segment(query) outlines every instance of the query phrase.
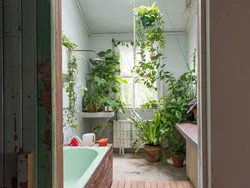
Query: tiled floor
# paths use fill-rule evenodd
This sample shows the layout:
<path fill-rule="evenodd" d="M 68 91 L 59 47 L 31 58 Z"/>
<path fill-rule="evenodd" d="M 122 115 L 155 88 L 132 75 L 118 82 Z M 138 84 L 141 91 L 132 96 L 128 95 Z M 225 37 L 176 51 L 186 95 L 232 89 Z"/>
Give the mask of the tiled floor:
<path fill-rule="evenodd" d="M 114 180 L 112 185 L 111 188 L 193 188 L 193 186 L 188 182 L 190 181 L 141 181 L 119 180 Z"/>

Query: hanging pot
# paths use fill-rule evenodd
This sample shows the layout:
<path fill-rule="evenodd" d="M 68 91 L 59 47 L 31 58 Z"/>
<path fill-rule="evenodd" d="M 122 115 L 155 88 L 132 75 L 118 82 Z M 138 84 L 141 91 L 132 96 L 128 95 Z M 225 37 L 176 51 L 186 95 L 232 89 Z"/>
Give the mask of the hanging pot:
<path fill-rule="evenodd" d="M 153 18 L 150 18 L 145 16 L 144 15 L 141 19 L 143 27 L 147 27 L 152 26 L 152 24 L 155 20 L 155 18 L 151 17 Z"/>

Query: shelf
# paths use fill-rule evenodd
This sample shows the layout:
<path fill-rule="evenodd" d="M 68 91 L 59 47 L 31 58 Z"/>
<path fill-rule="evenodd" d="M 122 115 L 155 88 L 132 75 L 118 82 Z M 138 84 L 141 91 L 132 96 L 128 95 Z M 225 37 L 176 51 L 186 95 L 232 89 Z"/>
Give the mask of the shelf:
<path fill-rule="evenodd" d="M 80 115 L 80 117 L 85 118 L 110 118 L 114 117 L 115 113 L 113 112 L 81 112 Z"/>

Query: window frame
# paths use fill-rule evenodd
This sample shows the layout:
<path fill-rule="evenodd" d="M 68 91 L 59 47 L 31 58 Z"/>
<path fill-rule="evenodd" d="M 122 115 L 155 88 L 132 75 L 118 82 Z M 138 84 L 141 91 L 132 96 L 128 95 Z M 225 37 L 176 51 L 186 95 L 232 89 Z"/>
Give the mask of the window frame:
<path fill-rule="evenodd" d="M 140 76 L 134 74 L 134 73 L 129 74 L 131 75 L 126 74 L 120 74 L 120 77 L 123 79 L 132 79 L 132 88 L 133 92 L 132 97 L 132 103 L 131 107 L 127 107 L 124 109 L 140 109 L 140 105 L 137 107 L 135 103 L 136 99 L 136 93 L 135 91 L 136 87 L 136 82 L 135 84 L 136 79 Z M 159 100 L 163 95 L 164 94 L 163 89 L 164 85 L 163 81 L 157 80 L 156 83 L 158 90 L 156 91 L 156 95 L 155 100 L 159 101 Z M 133 62 L 132 67 L 134 67 L 135 63 L 136 54 L 136 50 L 135 47 L 131 46 L 133 49 Z M 122 43 L 126 43 L 130 44 L 132 42 L 130 41 L 122 41 Z M 117 48 L 119 49 L 119 46 L 121 46 L 121 44 L 116 47 Z M 128 48 L 127 45 L 126 47 Z M 159 71 L 158 69 L 157 72 Z M 122 73 L 122 71 L 120 72 Z M 120 50 L 119 51 L 120 53 Z M 164 63 L 164 60 L 163 61 Z M 121 68 L 122 70 L 122 67 Z"/>

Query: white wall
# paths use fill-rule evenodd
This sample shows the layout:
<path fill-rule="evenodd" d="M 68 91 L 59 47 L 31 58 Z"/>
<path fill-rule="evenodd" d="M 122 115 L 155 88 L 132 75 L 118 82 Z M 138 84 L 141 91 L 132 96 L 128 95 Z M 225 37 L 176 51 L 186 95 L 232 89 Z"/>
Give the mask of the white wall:
<path fill-rule="evenodd" d="M 188 32 L 188 57 L 190 68 L 194 67 L 193 66 L 192 60 L 193 62 L 192 55 L 193 54 L 195 47 L 198 51 L 198 35 L 197 31 L 198 33 L 197 26 L 197 8 L 196 3 L 193 10 L 192 18 L 191 16 L 190 20 L 191 18 L 190 22 L 190 26 Z M 197 65 L 197 60 L 196 63 Z"/>
<path fill-rule="evenodd" d="M 65 34 L 75 43 L 78 45 L 78 49 L 88 49 L 89 40 L 89 36 L 87 32 L 87 30 L 84 24 L 83 19 L 79 10 L 77 6 L 76 1 L 72 0 L 62 0 L 62 29 Z M 73 130 L 69 127 L 68 126 L 64 127 L 64 143 L 69 143 L 73 135 L 76 135 L 81 136 L 83 133 L 88 131 L 89 127 L 88 121 L 86 120 L 83 121 L 82 118 L 78 118 L 80 123 L 79 126 L 79 130 L 75 131 Z M 86 60 L 88 55 L 88 53 L 82 53 L 80 54 L 86 57 L 86 59 L 80 60 L 78 61 L 79 69 L 79 77 L 78 81 L 77 86 L 85 86 L 85 75 L 88 71 L 88 64 Z M 77 95 L 77 99 L 76 106 L 79 111 L 82 111 L 82 92 L 81 90 L 76 88 Z M 63 48 L 63 68 L 67 67 L 67 52 L 65 48 Z M 68 104 L 67 94 L 64 89 L 63 96 L 63 106 L 64 108 L 68 106 L 67 104 Z"/>

